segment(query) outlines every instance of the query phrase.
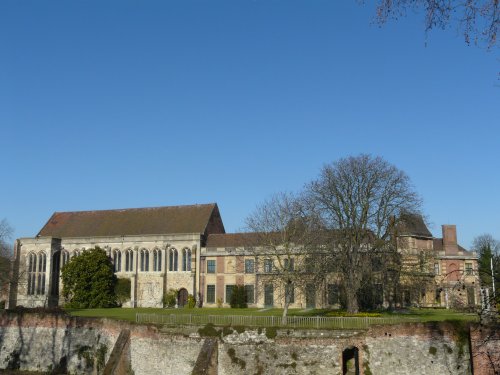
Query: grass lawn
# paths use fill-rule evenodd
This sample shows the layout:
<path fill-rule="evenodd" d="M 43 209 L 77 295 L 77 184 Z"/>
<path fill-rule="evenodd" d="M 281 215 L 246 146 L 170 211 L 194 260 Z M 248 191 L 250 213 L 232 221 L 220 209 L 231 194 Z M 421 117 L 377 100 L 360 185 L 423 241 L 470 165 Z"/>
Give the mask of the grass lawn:
<path fill-rule="evenodd" d="M 124 320 L 135 321 L 136 313 L 163 314 L 181 314 L 204 315 L 234 315 L 269 316 L 281 316 L 283 310 L 278 308 L 268 309 L 246 308 L 248 309 L 214 308 L 189 309 L 185 308 L 173 309 L 151 308 L 109 308 L 107 309 L 68 309 L 67 312 L 74 316 L 89 317 L 98 317 Z M 396 313 L 382 312 L 379 314 L 383 317 L 388 317 L 392 316 L 406 318 L 416 318 L 422 322 L 453 320 L 468 321 L 474 321 L 478 319 L 476 314 L 470 314 L 444 309 L 410 309 L 403 312 Z M 331 316 L 335 314 L 336 310 L 318 309 L 307 310 L 299 309 L 289 309 L 289 316 Z"/>

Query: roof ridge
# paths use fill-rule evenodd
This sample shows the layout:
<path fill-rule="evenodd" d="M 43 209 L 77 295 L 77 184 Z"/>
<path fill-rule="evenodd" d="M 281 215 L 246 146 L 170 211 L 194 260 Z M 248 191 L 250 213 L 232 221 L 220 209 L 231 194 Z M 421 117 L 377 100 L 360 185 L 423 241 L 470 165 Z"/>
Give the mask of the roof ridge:
<path fill-rule="evenodd" d="M 211 203 L 191 204 L 181 205 L 163 206 L 141 207 L 120 208 L 114 209 L 83 210 L 69 211 L 54 211 L 53 214 L 64 213 L 75 213 L 98 212 L 112 212 L 121 211 L 138 210 L 153 209 L 176 208 L 183 208 L 201 206 L 213 206 L 217 205 L 216 201 Z"/>

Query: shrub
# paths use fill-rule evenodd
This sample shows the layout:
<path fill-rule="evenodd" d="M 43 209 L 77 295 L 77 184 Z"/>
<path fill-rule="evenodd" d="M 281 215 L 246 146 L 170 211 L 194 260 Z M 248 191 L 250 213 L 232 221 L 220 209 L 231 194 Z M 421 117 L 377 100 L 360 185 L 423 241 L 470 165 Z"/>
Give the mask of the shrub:
<path fill-rule="evenodd" d="M 218 299 L 217 297 L 217 306 L 218 308 L 222 308 L 223 304 L 223 300 L 220 296 Z"/>
<path fill-rule="evenodd" d="M 79 257 L 74 257 L 62 268 L 63 296 L 67 302 L 66 306 L 70 308 L 103 308 L 116 306 L 117 297 L 115 293 L 115 287 L 117 280 L 113 270 L 113 264 L 103 249 L 97 247 L 84 252 Z"/>
<path fill-rule="evenodd" d="M 121 278 L 123 279 L 118 279 L 115 287 L 115 291 L 117 298 L 118 303 L 121 305 L 125 302 L 130 300 L 131 288 L 131 280 L 129 279 Z"/>
<path fill-rule="evenodd" d="M 169 289 L 169 291 L 165 294 L 163 299 L 164 307 L 167 307 L 172 308 L 176 306 L 177 302 L 177 297 L 178 291 L 175 289 Z"/>
<path fill-rule="evenodd" d="M 189 294 L 187 300 L 187 308 L 193 309 L 196 305 L 196 301 L 193 295 Z"/>
<path fill-rule="evenodd" d="M 247 298 L 245 289 L 243 285 L 236 285 L 233 287 L 232 296 L 231 294 L 230 304 L 231 308 L 246 308 L 248 307 L 247 302 Z"/>

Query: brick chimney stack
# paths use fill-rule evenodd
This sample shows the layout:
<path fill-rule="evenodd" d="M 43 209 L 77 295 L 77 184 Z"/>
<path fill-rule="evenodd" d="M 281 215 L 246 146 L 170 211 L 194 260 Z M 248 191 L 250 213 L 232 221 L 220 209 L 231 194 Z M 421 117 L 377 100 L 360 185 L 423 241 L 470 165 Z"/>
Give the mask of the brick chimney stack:
<path fill-rule="evenodd" d="M 454 255 L 458 254 L 458 247 L 457 238 L 456 225 L 442 225 L 443 246 L 445 253 L 445 254 Z"/>

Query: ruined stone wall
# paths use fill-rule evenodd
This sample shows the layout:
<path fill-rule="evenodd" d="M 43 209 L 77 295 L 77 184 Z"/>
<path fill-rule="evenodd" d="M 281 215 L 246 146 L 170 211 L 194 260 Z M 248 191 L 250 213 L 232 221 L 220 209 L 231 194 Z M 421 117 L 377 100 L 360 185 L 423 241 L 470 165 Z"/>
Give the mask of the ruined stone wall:
<path fill-rule="evenodd" d="M 361 375 L 414 374 L 471 374 L 473 362 L 475 374 L 494 375 L 495 368 L 490 367 L 492 358 L 500 368 L 500 338 L 498 330 L 474 326 L 469 337 L 468 327 L 458 324 L 437 323 L 433 324 L 410 324 L 373 327 L 366 331 L 291 330 L 227 328 L 216 328 L 221 335 L 209 338 L 218 342 L 216 371 L 219 375 L 240 374 L 342 374 L 345 350 L 357 350 L 358 363 Z M 3 313 L 0 317 L 0 369 L 17 369 L 33 371 L 47 371 L 58 369 L 63 373 L 82 374 L 93 374 L 97 368 L 103 369 L 113 350 L 119 358 L 115 345 L 121 332 L 130 330 L 130 338 L 125 346 L 128 353 L 124 357 L 130 364 L 121 363 L 121 374 L 152 375 L 159 374 L 188 375 L 192 373 L 206 338 L 201 336 L 198 327 L 188 326 L 167 329 L 150 325 L 138 325 L 106 319 L 90 319 L 70 317 L 62 314 L 26 314 Z"/>

